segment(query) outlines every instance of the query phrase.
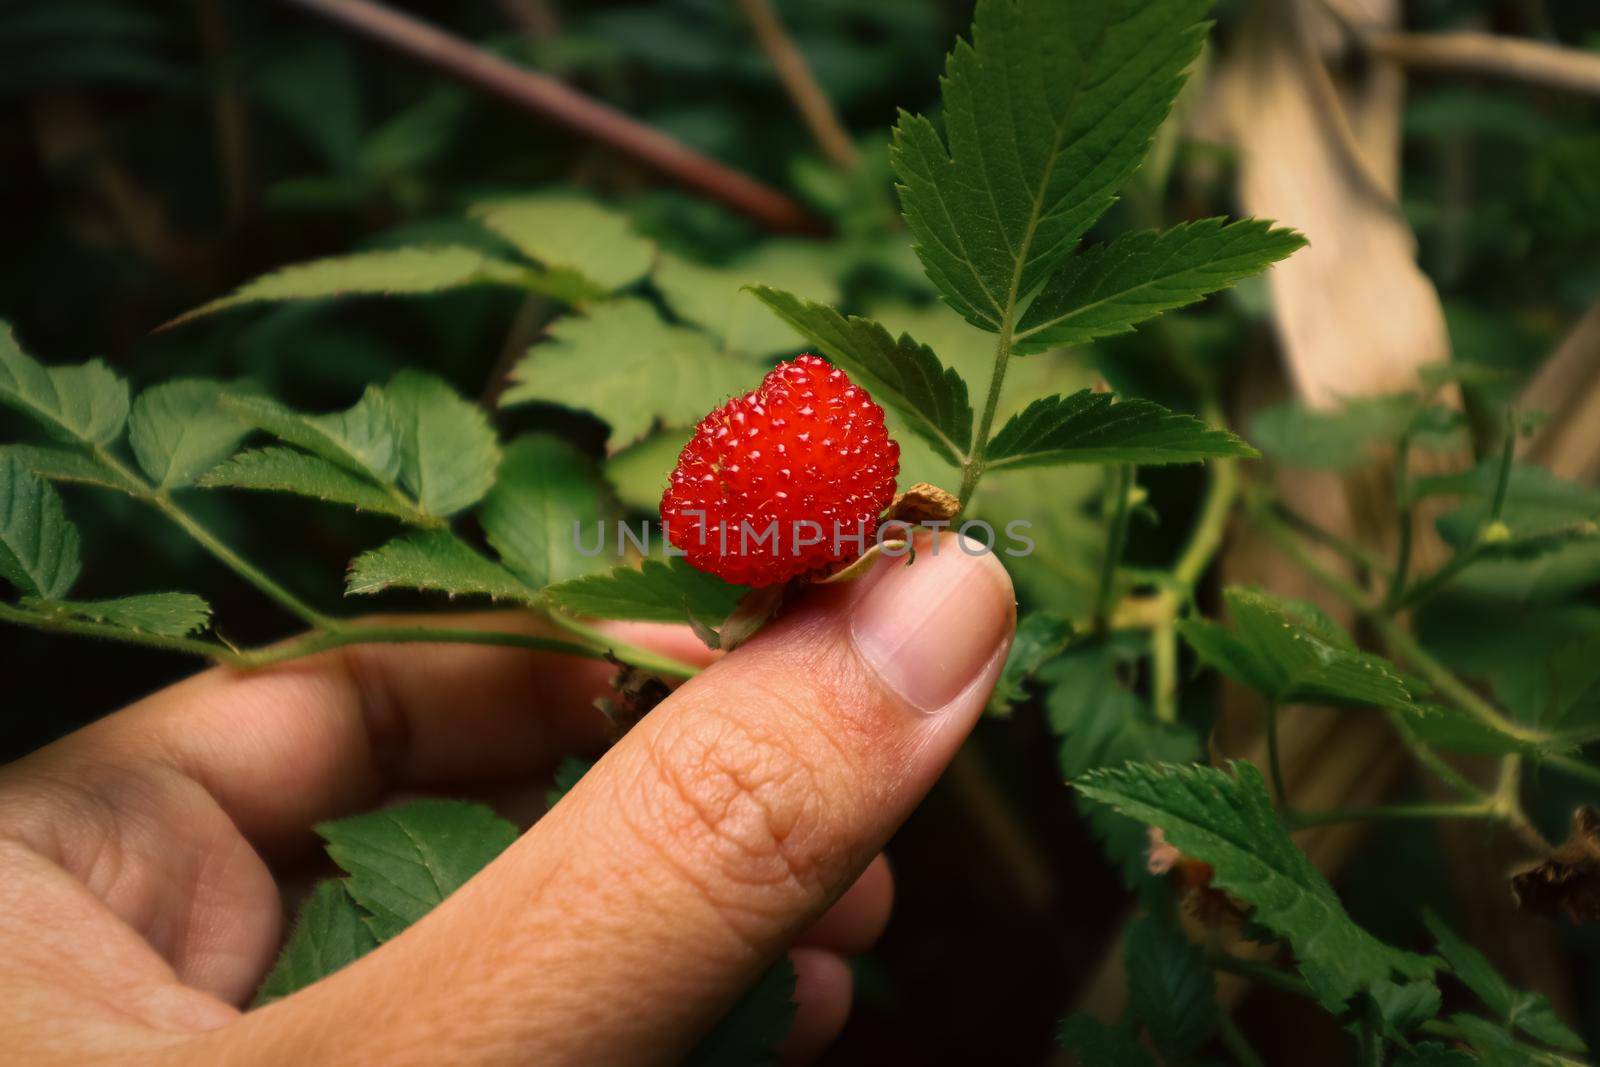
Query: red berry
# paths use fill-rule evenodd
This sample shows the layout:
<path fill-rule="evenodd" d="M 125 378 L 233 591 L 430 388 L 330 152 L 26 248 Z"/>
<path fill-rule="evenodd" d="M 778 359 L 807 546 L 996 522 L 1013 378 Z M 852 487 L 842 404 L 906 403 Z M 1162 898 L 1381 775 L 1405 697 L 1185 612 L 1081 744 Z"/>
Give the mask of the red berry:
<path fill-rule="evenodd" d="M 872 541 L 880 514 L 894 499 L 900 447 L 887 435 L 882 409 L 841 370 L 810 354 L 776 366 L 753 392 L 731 400 L 705 417 L 681 453 L 660 507 L 671 543 L 686 553 L 689 564 L 737 584 L 764 587 L 856 558 Z"/>

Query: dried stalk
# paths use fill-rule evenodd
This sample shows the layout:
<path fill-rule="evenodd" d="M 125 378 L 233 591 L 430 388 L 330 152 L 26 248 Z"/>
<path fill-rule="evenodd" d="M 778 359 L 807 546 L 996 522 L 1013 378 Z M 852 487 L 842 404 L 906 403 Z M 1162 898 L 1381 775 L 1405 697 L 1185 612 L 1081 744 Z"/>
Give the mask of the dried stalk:
<path fill-rule="evenodd" d="M 769 0 L 736 0 L 760 45 L 813 137 L 824 154 L 841 170 L 852 170 L 859 161 L 859 153 L 817 80 L 808 62 L 791 38 Z"/>

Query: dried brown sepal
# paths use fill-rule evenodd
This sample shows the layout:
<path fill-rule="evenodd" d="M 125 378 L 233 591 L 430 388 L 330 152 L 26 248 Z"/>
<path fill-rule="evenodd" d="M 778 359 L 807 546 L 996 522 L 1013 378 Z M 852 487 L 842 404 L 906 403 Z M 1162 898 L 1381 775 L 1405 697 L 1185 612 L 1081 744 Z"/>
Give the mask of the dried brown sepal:
<path fill-rule="evenodd" d="M 818 579 L 813 584 L 827 585 L 845 583 L 857 580 L 871 571 L 878 558 L 888 551 L 898 552 L 907 546 L 904 540 L 888 539 L 871 547 L 861 556 L 845 567 L 824 578 Z"/>
<path fill-rule="evenodd" d="M 1520 908 L 1553 917 L 1563 916 L 1576 924 L 1600 920 L 1600 812 L 1587 804 L 1574 812 L 1570 837 L 1552 852 L 1548 859 L 1513 873 L 1511 880 L 1513 895 Z"/>
<path fill-rule="evenodd" d="M 605 658 L 619 669 L 610 681 L 616 696 L 615 700 L 603 698 L 595 701 L 595 705 L 609 720 L 613 733 L 613 742 L 619 740 L 651 710 L 670 694 L 670 687 L 660 677 L 627 664 L 608 653 Z"/>
<path fill-rule="evenodd" d="M 732 651 L 753 636 L 775 616 L 791 598 L 799 583 L 791 582 L 752 590 L 745 594 L 717 632 L 718 643 L 712 646 L 726 652 Z"/>
<path fill-rule="evenodd" d="M 927 522 L 948 522 L 960 514 L 961 506 L 957 496 L 931 483 L 916 483 L 896 497 L 882 518 L 886 522 L 897 521 L 914 525 Z"/>
<path fill-rule="evenodd" d="M 1236 930 L 1242 927 L 1248 916 L 1249 906 L 1213 886 L 1214 868 L 1207 862 L 1186 856 L 1168 842 L 1160 828 L 1152 827 L 1148 829 L 1149 849 L 1147 856 L 1147 870 L 1154 876 L 1169 876 L 1181 904 L 1205 927 L 1212 930 Z"/>

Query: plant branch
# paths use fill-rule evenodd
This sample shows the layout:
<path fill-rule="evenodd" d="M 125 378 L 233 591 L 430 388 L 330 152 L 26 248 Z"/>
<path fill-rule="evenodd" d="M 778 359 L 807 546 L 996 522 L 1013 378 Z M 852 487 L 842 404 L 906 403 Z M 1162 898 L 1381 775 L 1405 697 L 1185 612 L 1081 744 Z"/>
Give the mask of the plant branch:
<path fill-rule="evenodd" d="M 1014 308 L 1008 308 L 997 339 L 993 366 L 984 408 L 974 438 L 973 449 L 963 468 L 963 475 L 959 496 L 960 505 L 964 509 L 984 473 L 986 449 L 999 403 L 1004 380 L 1009 364 L 1013 342 Z"/>
<path fill-rule="evenodd" d="M 859 153 L 817 80 L 809 63 L 791 38 L 769 0 L 735 0 L 817 145 L 833 164 L 843 171 L 853 170 L 859 164 Z"/>
<path fill-rule="evenodd" d="M 1401 601 L 1405 594 L 1412 554 L 1415 519 L 1415 504 L 1411 488 L 1410 472 L 1411 434 L 1407 432 L 1401 435 L 1396 447 L 1393 475 L 1396 500 L 1396 516 L 1398 524 L 1398 542 L 1395 563 L 1386 598 L 1386 607 L 1392 611 Z"/>
<path fill-rule="evenodd" d="M 1237 462 L 1228 458 L 1210 461 L 1208 486 L 1200 511 L 1187 543 L 1172 568 L 1172 577 L 1181 586 L 1191 592 L 1222 547 L 1231 515 L 1239 496 L 1241 482 Z"/>
<path fill-rule="evenodd" d="M 1311 812 L 1297 812 L 1286 818 L 1289 828 L 1296 831 L 1316 826 L 1363 821 L 1392 821 L 1416 819 L 1457 819 L 1496 818 L 1500 813 L 1495 803 L 1484 802 L 1440 804 L 1407 804 L 1354 808 L 1342 808 Z"/>
<path fill-rule="evenodd" d="M 1412 69 L 1497 78 L 1540 88 L 1600 98 L 1600 56 L 1580 50 L 1530 40 L 1480 32 L 1419 33 L 1415 34 L 1356 29 L 1356 38 L 1367 51 Z"/>
<path fill-rule="evenodd" d="M 1277 805 L 1282 816 L 1292 820 L 1294 816 L 1289 804 L 1289 799 L 1281 766 L 1278 723 L 1279 707 L 1276 701 L 1268 701 L 1266 705 L 1265 722 L 1265 730 L 1270 774 Z"/>
<path fill-rule="evenodd" d="M 1236 956 L 1219 951 L 1206 952 L 1206 963 L 1212 970 L 1239 976 L 1257 984 L 1269 986 L 1291 994 L 1311 999 L 1316 999 L 1309 986 L 1303 979 L 1265 963 Z"/>
<path fill-rule="evenodd" d="M 789 197 L 604 104 L 585 96 L 553 78 L 524 68 L 417 19 L 370 0 L 286 0 L 292 4 L 323 17 L 363 37 L 383 45 L 478 90 L 486 92 L 615 149 L 651 167 L 689 189 L 749 217 L 771 231 L 817 233 L 824 229 L 822 223 Z"/>

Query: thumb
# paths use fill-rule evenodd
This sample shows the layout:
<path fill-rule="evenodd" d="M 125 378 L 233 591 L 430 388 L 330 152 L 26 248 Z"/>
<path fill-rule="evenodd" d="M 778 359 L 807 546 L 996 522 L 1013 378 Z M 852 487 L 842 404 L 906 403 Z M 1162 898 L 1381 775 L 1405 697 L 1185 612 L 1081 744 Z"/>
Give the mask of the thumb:
<path fill-rule="evenodd" d="M 641 1064 L 676 1062 L 757 974 L 847 889 L 936 780 L 980 715 L 1010 645 L 1016 610 L 1009 578 L 993 555 L 968 555 L 974 544 L 949 535 L 920 548 L 913 562 L 886 559 L 858 583 L 814 589 L 801 605 L 670 696 L 614 747 L 558 806 L 486 870 L 405 934 L 328 980 L 251 1017 L 266 1025 L 275 1010 L 303 1056 L 305 1039 L 337 1019 L 342 1054 L 358 1043 L 375 1063 L 427 1061 L 443 1047 L 456 1063 Z M 325 1021 L 320 1026 L 291 1021 L 293 1012 Z"/>

